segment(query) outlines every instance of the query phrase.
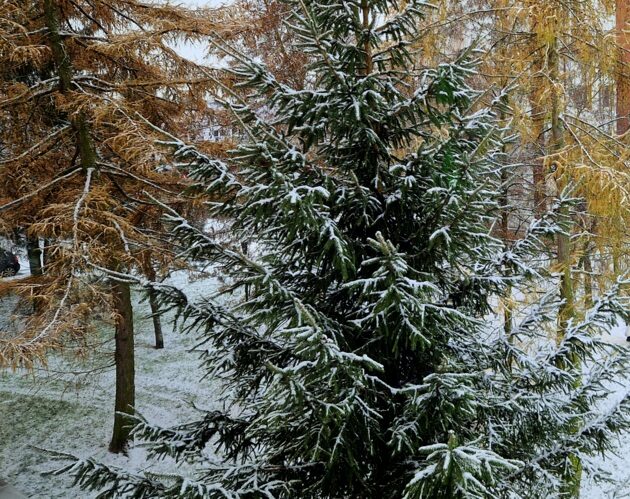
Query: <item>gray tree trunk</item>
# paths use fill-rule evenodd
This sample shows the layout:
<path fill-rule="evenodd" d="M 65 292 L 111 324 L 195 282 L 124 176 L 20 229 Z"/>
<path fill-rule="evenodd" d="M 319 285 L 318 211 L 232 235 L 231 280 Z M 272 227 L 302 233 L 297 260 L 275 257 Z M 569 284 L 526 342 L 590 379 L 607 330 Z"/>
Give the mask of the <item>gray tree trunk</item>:
<path fill-rule="evenodd" d="M 149 301 L 153 323 L 155 336 L 155 348 L 160 349 L 164 348 L 164 341 L 160 315 L 159 314 L 159 309 L 156 292 L 151 288 L 148 293 L 149 297 Z M 150 281 L 155 282 L 157 277 L 156 272 L 149 257 L 144 262 L 144 272 L 146 276 Z"/>
<path fill-rule="evenodd" d="M 42 253 L 41 249 L 39 245 L 39 239 L 35 238 L 27 237 L 27 251 L 29 263 L 30 271 L 31 275 L 36 276 L 41 276 L 43 273 L 42 258 Z"/>
<path fill-rule="evenodd" d="M 152 317 L 155 335 L 155 348 L 160 349 L 164 348 L 164 341 L 161 322 L 157 300 L 155 291 L 151 290 L 149 292 L 149 302 L 151 310 Z"/>
<path fill-rule="evenodd" d="M 130 288 L 130 284 L 112 281 L 111 286 L 115 313 L 116 311 L 115 350 L 116 378 L 115 411 L 113 434 L 109 447 L 110 452 L 117 453 L 126 452 L 131 429 L 123 414 L 132 414 L 135 406 L 135 371 L 133 315 Z"/>

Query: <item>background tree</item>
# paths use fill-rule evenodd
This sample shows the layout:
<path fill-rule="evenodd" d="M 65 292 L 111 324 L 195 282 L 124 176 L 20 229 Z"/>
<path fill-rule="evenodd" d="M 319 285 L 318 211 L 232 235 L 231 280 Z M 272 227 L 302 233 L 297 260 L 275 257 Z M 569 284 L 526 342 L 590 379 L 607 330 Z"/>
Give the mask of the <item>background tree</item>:
<path fill-rule="evenodd" d="M 487 32 L 495 48 L 486 55 L 482 72 L 488 79 L 506 85 L 506 78 L 514 82 L 515 90 L 511 95 L 510 112 L 513 127 L 521 132 L 521 143 L 512 150 L 513 160 L 532 165 L 533 195 L 528 199 L 518 195 L 528 183 L 521 180 L 506 198 L 513 208 L 507 222 L 518 228 L 518 217 L 525 214 L 525 220 L 531 220 L 529 206 L 539 215 L 546 205 L 567 186 L 571 186 L 575 194 L 584 197 L 585 203 L 576 219 L 580 221 L 572 233 L 558 236 L 555 270 L 562 273 L 560 293 L 564 301 L 558 335 L 563 335 L 570 317 L 582 314 L 592 306 L 594 293 L 601 293 L 606 286 L 603 278 L 594 286 L 593 277 L 598 274 L 614 278 L 624 274 L 623 255 L 627 246 L 628 197 L 627 154 L 612 132 L 614 113 L 611 96 L 611 84 L 618 71 L 614 34 L 610 28 L 615 6 L 614 2 L 556 2 L 552 0 L 515 3 L 501 1 L 475 2 L 447 7 L 446 19 L 465 15 L 462 29 Z M 570 495 L 579 494 L 579 472 L 575 477 Z M 580 275 L 583 281 L 583 290 L 578 287 Z"/>
<path fill-rule="evenodd" d="M 616 0 L 616 27 L 618 39 L 619 51 L 619 71 L 617 76 L 616 109 L 618 119 L 617 124 L 617 133 L 622 136 L 630 127 L 630 77 L 628 68 L 630 65 L 630 6 L 627 0 Z"/>

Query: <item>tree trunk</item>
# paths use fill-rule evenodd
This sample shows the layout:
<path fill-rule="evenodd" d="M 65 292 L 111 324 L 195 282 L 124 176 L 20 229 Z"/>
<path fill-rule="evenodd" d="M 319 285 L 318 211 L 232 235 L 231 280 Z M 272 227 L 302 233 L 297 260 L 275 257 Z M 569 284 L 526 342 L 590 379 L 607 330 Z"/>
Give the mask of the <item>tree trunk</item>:
<path fill-rule="evenodd" d="M 247 241 L 243 241 L 242 243 L 241 241 L 241 250 L 244 255 L 247 256 L 249 255 L 248 250 L 248 243 Z M 244 288 L 245 298 L 246 301 L 248 301 L 250 296 L 250 285 L 246 284 Z"/>
<path fill-rule="evenodd" d="M 161 320 L 159 313 L 159 308 L 157 303 L 157 299 L 155 291 L 151 289 L 149 292 L 149 301 L 152 317 L 155 335 L 155 349 L 164 349 L 164 342 L 162 329 Z"/>
<path fill-rule="evenodd" d="M 616 19 L 617 41 L 619 49 L 618 67 L 616 81 L 616 103 L 617 133 L 620 135 L 626 134 L 630 128 L 630 0 L 616 0 Z M 615 275 L 620 275 L 620 256 L 623 251 L 618 244 L 613 243 L 612 254 L 613 252 L 613 264 Z"/>
<path fill-rule="evenodd" d="M 42 259 L 43 267 L 43 271 L 48 271 L 51 264 L 51 249 L 50 242 L 48 239 L 44 239 L 43 242 Z"/>
<path fill-rule="evenodd" d="M 591 253 L 590 246 L 587 246 L 583 258 L 584 282 L 584 302 L 586 308 L 592 308 L 594 303 L 593 302 L 593 273 L 592 266 Z"/>
<path fill-rule="evenodd" d="M 52 0 L 44 0 L 44 14 L 49 32 L 50 47 L 53 55 L 59 80 L 59 88 L 62 93 L 66 93 L 72 90 L 72 82 L 73 72 L 71 62 L 68 58 L 60 28 L 57 7 L 56 3 Z M 78 112 L 69 119 L 76 134 L 76 145 L 79 152 L 81 165 L 84 171 L 88 169 L 96 167 L 96 154 L 93 142 L 89 132 L 88 124 L 84 113 Z"/>
<path fill-rule="evenodd" d="M 572 249 L 570 234 L 559 234 L 557 238 L 557 257 L 561 272 L 560 289 L 560 295 L 563 301 L 559 311 L 559 328 L 557 336 L 558 343 L 565 338 L 569 322 L 575 315 L 574 290 L 572 274 Z M 556 86 L 560 83 L 559 64 L 558 41 L 555 37 L 548 45 L 548 57 L 549 77 L 551 81 L 551 146 L 549 151 L 553 154 L 557 154 L 564 149 L 564 127 L 560 117 L 560 97 Z M 562 497 L 573 498 L 579 498 L 583 466 L 580 457 L 574 453 L 570 453 L 568 457 L 569 465 L 565 474 L 561 490 Z M 566 183 L 561 172 L 557 181 L 558 196 L 565 187 Z M 571 424 L 572 431 L 578 432 L 581 422 L 577 417 Z M 571 361 L 573 370 L 580 370 L 579 359 L 573 357 Z M 563 209 L 561 214 L 564 218 L 569 216 L 567 210 Z"/>
<path fill-rule="evenodd" d="M 366 76 L 371 74 L 373 70 L 373 60 L 371 47 L 369 35 L 371 27 L 370 16 L 370 8 L 368 4 L 367 0 L 361 0 L 362 19 L 365 39 L 363 43 L 363 49 L 365 52 L 365 66 L 364 73 Z"/>
<path fill-rule="evenodd" d="M 564 336 L 568 322 L 574 314 L 574 299 L 573 282 L 571 273 L 572 261 L 571 239 L 569 234 L 560 234 L 557 238 L 557 256 L 562 275 L 561 280 L 560 293 L 564 302 L 560 309 L 560 329 L 558 338 L 559 342 Z M 548 63 L 552 85 L 551 98 L 551 136 L 552 141 L 550 149 L 551 154 L 558 154 L 564 147 L 564 128 L 560 118 L 560 98 L 555 86 L 559 81 L 559 67 L 558 42 L 556 38 L 549 44 L 548 55 Z M 557 182 L 559 195 L 565 187 L 566 183 L 561 174 Z M 562 215 L 567 216 L 566 210 Z"/>
<path fill-rule="evenodd" d="M 135 406 L 135 369 L 133 315 L 130 288 L 129 284 L 112 281 L 111 286 L 114 309 L 116 313 L 115 348 L 116 380 L 115 411 L 113 434 L 109 447 L 110 452 L 119 453 L 126 451 L 131 428 L 129 427 L 124 414 L 132 414 Z"/>
<path fill-rule="evenodd" d="M 129 283 L 112 282 L 111 287 L 114 310 L 116 314 L 115 345 L 116 378 L 115 415 L 113 433 L 109 448 L 112 453 L 125 452 L 129 438 L 130 430 L 126 423 L 124 415 L 132 413 L 135 403 L 135 382 L 133 314 Z M 48 40 L 55 64 L 56 73 L 59 79 L 59 92 L 66 94 L 72 91 L 73 68 L 65 47 L 59 19 L 59 2 L 52 0 L 43 0 L 43 13 L 48 31 Z M 75 133 L 76 145 L 82 169 L 89 175 L 91 170 L 97 168 L 95 144 L 90 134 L 87 118 L 83 112 L 79 111 L 68 117 Z"/>
<path fill-rule="evenodd" d="M 162 327 L 160 314 L 156 292 L 152 289 L 149 288 L 148 295 L 155 336 L 155 348 L 160 349 L 164 348 L 164 343 Z M 145 275 L 150 281 L 155 282 L 157 277 L 156 272 L 151 262 L 150 257 L 146 257 L 143 262 L 143 268 Z"/>
<path fill-rule="evenodd" d="M 534 73 L 533 84 L 529 96 L 531 110 L 532 130 L 532 134 L 535 140 L 533 144 L 535 157 L 533 160 L 532 173 L 532 186 L 533 194 L 534 216 L 539 216 L 547 211 L 547 206 L 544 164 L 545 146 L 545 110 L 543 102 L 545 85 L 543 81 L 544 77 L 542 73 L 544 65 L 543 61 L 544 53 L 540 50 L 538 56 L 533 65 Z"/>
<path fill-rule="evenodd" d="M 41 261 L 42 252 L 40 247 L 38 238 L 27 237 L 27 251 L 29 262 L 30 271 L 31 275 L 36 276 L 40 276 L 43 274 L 42 259 Z"/>
<path fill-rule="evenodd" d="M 505 165 L 501 172 L 502 193 L 501 198 L 501 236 L 507 250 L 509 246 L 509 221 L 510 217 L 509 194 L 509 185 L 510 175 Z M 508 285 L 506 291 L 507 298 L 503 301 L 504 311 L 504 332 L 508 337 L 512 334 L 513 324 L 512 295 L 512 286 Z M 507 125 L 507 118 L 503 107 L 500 114 L 502 124 Z M 509 104 L 507 96 L 504 96 L 502 102 L 504 107 L 507 107 Z M 507 144 L 503 144 L 503 153 L 507 154 Z M 507 86 L 507 82 L 503 82 L 503 87 Z"/>
<path fill-rule="evenodd" d="M 39 238 L 27 237 L 26 243 L 30 272 L 32 276 L 43 276 L 42 255 L 42 251 L 39 244 Z M 35 295 L 32 302 L 32 309 L 34 314 L 41 311 L 46 301 L 41 296 Z"/>
<path fill-rule="evenodd" d="M 616 21 L 617 39 L 619 47 L 619 63 L 616 86 L 616 103 L 617 125 L 617 133 L 621 135 L 627 132 L 630 127 L 630 0 L 617 0 L 616 5 Z"/>

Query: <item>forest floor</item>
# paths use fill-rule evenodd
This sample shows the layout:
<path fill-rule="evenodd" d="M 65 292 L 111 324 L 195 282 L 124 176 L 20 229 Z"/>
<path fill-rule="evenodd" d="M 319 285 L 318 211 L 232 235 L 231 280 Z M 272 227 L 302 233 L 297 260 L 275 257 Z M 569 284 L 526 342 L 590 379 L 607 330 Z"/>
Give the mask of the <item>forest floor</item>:
<path fill-rule="evenodd" d="M 62 498 L 88 499 L 96 494 L 70 488 L 71 480 L 67 475 L 55 476 L 44 473 L 61 467 L 63 463 L 52 461 L 40 448 L 70 453 L 81 458 L 93 457 L 96 461 L 130 470 L 158 472 L 172 470 L 172 464 L 167 461 L 147 466 L 143 447 L 131 448 L 128 456 L 110 454 L 107 450 L 113 422 L 114 384 L 112 326 L 99 321 L 100 334 L 94 340 L 99 343 L 98 354 L 83 362 L 54 356 L 47 370 L 37 370 L 31 373 L 19 372 L 0 373 L 0 476 L 27 497 L 47 499 Z M 195 338 L 173 330 L 171 323 L 163 320 L 166 348 L 160 351 L 153 348 L 153 331 L 147 301 L 140 301 L 141 294 L 137 291 L 134 295 L 136 343 L 136 407 L 149 421 L 166 426 L 186 422 L 201 416 L 196 408 L 218 409 L 218 387 L 210 379 L 200 380 L 204 373 L 199 368 L 199 351 L 195 350 Z M 582 496 L 591 499 L 606 499 L 630 497 L 630 435 L 625 435 L 620 441 L 620 454 L 601 463 L 619 482 L 614 486 L 593 484 L 585 476 Z M 189 283 L 186 273 L 178 272 L 174 279 L 192 293 L 212 291 L 219 284 L 214 277 Z M 625 340 L 625 329 L 619 328 L 611 332 L 610 341 L 622 344 Z M 6 302 L 4 312 L 0 301 L 0 318 L 6 311 Z"/>

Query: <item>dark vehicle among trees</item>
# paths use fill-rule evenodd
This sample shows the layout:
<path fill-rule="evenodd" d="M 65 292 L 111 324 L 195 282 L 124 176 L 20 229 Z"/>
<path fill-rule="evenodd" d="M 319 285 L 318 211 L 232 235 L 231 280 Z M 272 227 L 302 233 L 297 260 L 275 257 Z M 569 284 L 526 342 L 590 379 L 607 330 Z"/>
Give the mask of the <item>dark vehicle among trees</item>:
<path fill-rule="evenodd" d="M 0 250 L 0 276 L 15 276 L 20 269 L 20 264 L 17 256 L 9 251 L 5 250 Z"/>

